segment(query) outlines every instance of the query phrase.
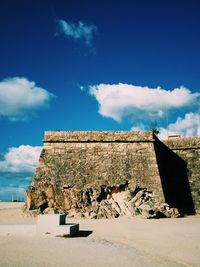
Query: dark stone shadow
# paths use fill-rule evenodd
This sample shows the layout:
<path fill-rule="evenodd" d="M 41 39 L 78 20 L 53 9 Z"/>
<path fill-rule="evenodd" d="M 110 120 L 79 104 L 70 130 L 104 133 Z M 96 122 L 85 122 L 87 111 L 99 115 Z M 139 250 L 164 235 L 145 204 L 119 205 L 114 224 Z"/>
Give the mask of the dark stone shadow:
<path fill-rule="evenodd" d="M 93 231 L 83 230 L 80 231 L 75 235 L 71 237 L 87 237 L 93 233 Z"/>
<path fill-rule="evenodd" d="M 155 140 L 154 145 L 157 162 L 160 176 L 164 195 L 166 203 L 167 203 L 172 207 L 177 208 L 182 216 L 185 215 L 195 215 L 195 209 L 192 197 L 188 178 L 187 173 L 187 163 L 170 149 L 164 144 L 155 136 L 154 137 Z"/>
<path fill-rule="evenodd" d="M 62 235 L 57 235 L 56 237 L 68 238 L 72 239 L 70 238 L 79 238 L 88 237 L 91 233 L 92 235 L 93 231 L 85 230 L 78 230 L 80 231 L 75 234 L 71 235 L 68 234 L 64 235 L 66 234 Z M 47 233 L 45 234 L 49 234 L 51 233 Z"/>
<path fill-rule="evenodd" d="M 48 202 L 46 201 L 41 205 L 40 205 L 39 209 L 42 214 L 43 212 L 47 207 L 48 209 Z"/>
<path fill-rule="evenodd" d="M 76 234 L 70 237 L 71 238 L 78 238 L 87 237 L 93 233 L 93 231 L 85 230 L 78 230 L 80 231 Z"/>

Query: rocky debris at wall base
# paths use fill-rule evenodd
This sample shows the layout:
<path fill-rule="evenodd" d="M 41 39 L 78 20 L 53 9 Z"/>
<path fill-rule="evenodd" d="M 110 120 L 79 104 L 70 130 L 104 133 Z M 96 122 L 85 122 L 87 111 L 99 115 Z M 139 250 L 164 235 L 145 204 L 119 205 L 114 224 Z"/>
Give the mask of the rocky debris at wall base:
<path fill-rule="evenodd" d="M 135 187 L 134 191 L 132 191 L 132 186 L 127 182 L 118 186 L 112 186 L 104 185 L 99 188 L 95 188 L 91 187 L 86 190 L 67 189 L 67 195 L 64 191 L 63 201 L 63 205 L 60 207 L 56 201 L 56 196 L 52 195 L 52 190 L 48 190 L 36 198 L 37 193 L 34 191 L 34 200 L 35 206 L 31 205 L 31 201 L 30 197 L 26 203 L 30 205 L 26 207 L 30 215 L 33 211 L 33 214 L 45 213 L 43 214 L 66 213 L 70 217 L 93 219 L 110 218 L 117 218 L 121 216 L 133 217 L 136 216 L 147 219 L 156 218 L 175 218 L 181 216 L 176 208 L 170 208 L 168 204 L 164 203 L 160 203 L 158 196 L 144 188 Z M 51 196 L 46 195 L 47 192 L 51 192 Z M 29 191 L 29 197 L 31 195 Z"/>
<path fill-rule="evenodd" d="M 43 149 L 33 179 L 30 189 L 27 193 L 27 209 L 29 213 L 46 213 L 55 213 L 62 212 L 71 216 L 91 218 L 110 218 L 122 216 L 140 216 L 144 218 L 175 217 L 182 215 L 191 215 L 198 211 L 200 206 L 199 162 L 200 138 L 187 140 L 177 139 L 171 144 L 165 144 L 158 139 L 156 135 L 151 132 L 80 131 L 80 132 L 53 131 L 45 132 Z"/>

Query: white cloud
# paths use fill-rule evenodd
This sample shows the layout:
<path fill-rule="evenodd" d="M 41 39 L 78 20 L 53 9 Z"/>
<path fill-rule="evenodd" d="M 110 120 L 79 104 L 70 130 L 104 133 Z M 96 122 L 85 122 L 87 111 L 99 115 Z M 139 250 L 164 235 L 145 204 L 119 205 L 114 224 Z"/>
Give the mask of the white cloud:
<path fill-rule="evenodd" d="M 164 128 L 160 128 L 160 131 L 159 138 L 165 140 L 163 139 L 167 139 L 168 135 L 181 135 L 182 137 L 199 136 L 200 136 L 200 114 L 190 112 L 190 113 L 185 114 L 185 116 L 184 118 L 178 117 L 178 118 L 175 123 L 173 123 L 169 124 L 168 129 L 168 130 Z"/>
<path fill-rule="evenodd" d="M 164 116 L 165 110 L 176 109 L 185 107 L 190 106 L 198 105 L 198 100 L 200 93 L 193 93 L 188 89 L 184 87 L 176 88 L 170 91 L 159 87 L 155 88 L 144 87 L 125 84 L 120 83 L 118 84 L 102 84 L 91 86 L 89 91 L 92 96 L 94 96 L 99 104 L 99 112 L 102 116 L 109 117 L 113 119 L 118 122 L 120 122 L 127 117 L 138 122 L 142 120 L 154 120 L 160 117 L 160 118 Z"/>
<path fill-rule="evenodd" d="M 133 126 L 131 129 L 131 131 L 145 131 L 146 129 L 145 130 L 145 125 L 141 124 L 136 125 L 138 126 Z"/>
<path fill-rule="evenodd" d="M 0 117 L 5 117 L 12 121 L 25 120 L 31 117 L 38 109 L 46 107 L 49 105 L 50 101 L 54 96 L 53 94 L 42 88 L 36 86 L 34 82 L 27 79 L 23 77 L 15 77 L 13 78 L 7 78 L 0 82 Z"/>
<path fill-rule="evenodd" d="M 4 155 L 4 160 L 0 161 L 0 172 L 22 173 L 24 172 L 28 173 L 32 173 L 34 172 L 37 165 L 38 161 L 42 148 L 43 147 L 38 146 L 20 145 L 22 146 L 9 148 L 8 152 Z"/>
<path fill-rule="evenodd" d="M 93 36 L 96 31 L 97 31 L 97 27 L 94 25 L 90 24 L 86 24 L 80 21 L 76 24 L 71 22 L 66 22 L 65 20 L 59 19 L 57 22 L 59 26 L 59 32 L 63 33 L 64 35 L 70 39 L 78 40 L 82 40 L 87 46 L 91 46 L 92 44 Z"/>

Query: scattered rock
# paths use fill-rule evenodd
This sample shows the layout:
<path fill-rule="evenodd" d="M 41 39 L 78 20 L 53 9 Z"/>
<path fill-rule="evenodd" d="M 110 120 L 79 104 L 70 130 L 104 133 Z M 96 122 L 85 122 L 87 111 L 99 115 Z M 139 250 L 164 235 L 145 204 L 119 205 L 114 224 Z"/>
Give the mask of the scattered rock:
<path fill-rule="evenodd" d="M 170 208 L 167 203 L 160 203 L 159 197 L 152 192 L 146 189 L 137 187 L 135 184 L 131 185 L 127 182 L 118 186 L 110 186 L 106 180 L 100 188 L 94 188 L 92 187 L 81 190 L 77 190 L 72 187 L 66 186 L 64 187 L 63 202 L 63 207 L 58 206 L 56 199 L 53 194 L 54 190 L 51 185 L 42 195 L 33 194 L 28 194 L 29 198 L 27 207 L 29 208 L 29 213 L 38 214 L 38 213 L 51 214 L 62 212 L 67 213 L 69 217 L 97 219 L 106 218 L 116 218 L 122 216 L 139 216 L 146 219 L 159 218 L 176 218 L 181 216 L 176 208 Z M 31 205 L 32 201 L 31 196 L 37 196 L 36 200 L 38 201 L 37 205 L 38 209 L 31 210 Z M 37 206 L 32 204 L 33 207 Z"/>

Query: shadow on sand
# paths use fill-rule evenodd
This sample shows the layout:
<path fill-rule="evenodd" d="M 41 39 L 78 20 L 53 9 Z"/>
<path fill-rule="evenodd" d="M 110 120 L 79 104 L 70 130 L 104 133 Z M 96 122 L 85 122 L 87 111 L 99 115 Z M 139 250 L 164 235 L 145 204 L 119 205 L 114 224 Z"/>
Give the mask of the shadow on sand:
<path fill-rule="evenodd" d="M 82 238 L 87 237 L 93 233 L 93 231 L 85 230 L 78 230 L 80 231 L 75 234 L 71 236 L 67 235 L 57 236 L 57 237 L 72 238 Z"/>

